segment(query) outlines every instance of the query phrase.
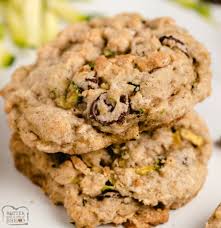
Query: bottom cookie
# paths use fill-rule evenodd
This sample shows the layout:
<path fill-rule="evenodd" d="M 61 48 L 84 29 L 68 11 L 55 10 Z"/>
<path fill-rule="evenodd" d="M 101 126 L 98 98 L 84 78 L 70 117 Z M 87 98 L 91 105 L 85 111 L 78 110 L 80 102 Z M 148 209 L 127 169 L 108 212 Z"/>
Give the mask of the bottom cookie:
<path fill-rule="evenodd" d="M 11 147 L 17 169 L 23 173 L 42 188 L 55 204 L 63 204 L 66 209 L 69 216 L 75 223 L 78 228 L 92 228 L 102 224 L 114 223 L 115 224 L 123 224 L 127 227 L 140 228 L 144 228 L 166 222 L 168 218 L 169 209 L 175 209 L 182 206 L 191 200 L 198 192 L 204 183 L 207 173 L 207 164 L 211 151 L 211 143 L 206 125 L 203 122 L 195 113 L 190 113 L 172 127 L 164 128 L 160 128 L 152 132 L 148 132 L 142 133 L 139 139 L 130 141 L 119 145 L 113 145 L 105 149 L 100 150 L 81 155 L 69 155 L 61 153 L 49 154 L 26 147 L 17 135 L 12 136 Z"/>
<path fill-rule="evenodd" d="M 77 228 L 93 228 L 99 225 L 112 223 L 113 224 L 122 224 L 127 228 L 146 228 L 167 222 L 169 216 L 168 209 L 160 208 L 160 206 L 152 207 L 146 206 L 130 197 L 123 197 L 116 191 L 109 189 L 104 189 L 100 195 L 93 197 L 89 197 L 81 193 L 80 187 L 77 183 L 62 185 L 56 182 L 56 173 L 55 168 L 58 164 L 56 160 L 59 160 L 59 154 L 53 156 L 40 152 L 33 151 L 22 143 L 22 141 L 16 136 L 14 136 L 11 141 L 11 150 L 12 148 L 16 168 L 31 179 L 36 184 L 40 186 L 53 202 L 58 205 L 64 205 L 69 215 L 73 220 Z M 66 161 L 60 166 L 63 166 L 63 171 L 67 174 L 71 165 L 70 161 Z M 58 177 L 62 179 L 62 175 Z M 70 176 L 74 174 L 71 172 Z"/>
<path fill-rule="evenodd" d="M 205 228 L 221 228 L 221 203 L 216 209 L 212 216 L 209 219 L 207 223 Z"/>

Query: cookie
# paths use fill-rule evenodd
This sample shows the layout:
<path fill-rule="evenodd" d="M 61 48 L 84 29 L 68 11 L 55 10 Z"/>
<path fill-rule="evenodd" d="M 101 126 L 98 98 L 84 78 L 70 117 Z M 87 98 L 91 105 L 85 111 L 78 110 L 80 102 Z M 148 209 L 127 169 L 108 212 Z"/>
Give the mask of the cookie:
<path fill-rule="evenodd" d="M 12 81 L 5 87 L 1 93 L 4 97 L 6 102 L 5 107 L 11 128 L 19 134 L 25 144 L 32 148 L 47 152 L 55 152 L 59 151 L 72 154 L 76 153 L 76 148 L 72 143 L 78 136 L 76 129 L 76 121 L 80 118 L 81 126 L 87 128 L 88 124 L 92 126 L 94 130 L 90 136 L 96 146 L 98 131 L 110 136 L 107 140 L 105 135 L 100 136 L 110 143 L 101 143 L 100 148 L 115 143 L 122 143 L 124 136 L 128 139 L 136 138 L 138 130 L 151 130 L 163 125 L 167 125 L 184 116 L 197 103 L 201 101 L 210 94 L 211 75 L 210 68 L 210 58 L 206 49 L 185 30 L 175 24 L 171 18 L 161 18 L 150 20 L 144 18 L 137 14 L 122 14 L 113 17 L 94 19 L 90 21 L 72 25 L 59 34 L 55 40 L 39 50 L 37 61 L 34 65 L 21 68 L 15 72 Z M 85 153 L 94 150 L 94 146 L 88 146 L 88 150 L 84 150 L 80 153 Z M 110 139 L 112 135 L 116 136 L 114 140 Z"/>
<path fill-rule="evenodd" d="M 206 228 L 221 228 L 221 203 L 216 209 L 212 216 L 209 219 L 205 227 Z"/>
<path fill-rule="evenodd" d="M 168 213 L 168 209 L 146 206 L 130 197 L 121 196 L 117 191 L 113 191 L 103 190 L 99 195 L 89 195 L 82 193 L 80 183 L 71 183 L 70 180 L 73 181 L 76 175 L 85 175 L 76 169 L 74 169 L 71 160 L 66 160 L 68 156 L 61 154 L 48 154 L 31 150 L 15 135 L 14 136 L 11 141 L 11 148 L 13 152 L 14 159 L 17 169 L 30 178 L 35 184 L 39 185 L 50 198 L 54 204 L 60 205 L 64 205 L 70 218 L 71 222 L 75 223 L 76 228 L 83 228 L 88 227 L 93 228 L 103 224 L 122 224 L 127 228 L 149 228 L 155 225 L 167 222 L 169 214 Z M 97 184 L 102 181 L 99 177 Z M 97 188 L 95 181 L 94 187 Z"/>
<path fill-rule="evenodd" d="M 203 121 L 198 117 L 196 113 L 189 113 L 186 117 L 179 121 L 170 128 L 160 128 L 154 131 L 146 132 L 142 133 L 139 139 L 122 144 L 112 145 L 106 149 L 91 153 L 81 155 L 81 158 L 74 158 L 74 163 L 79 168 L 85 166 L 95 170 L 95 174 L 99 169 L 104 170 L 107 175 L 110 182 L 121 195 L 132 197 L 147 205 L 156 206 L 160 204 L 168 208 L 176 208 L 182 206 L 194 197 L 201 188 L 205 180 L 207 173 L 207 164 L 211 151 L 211 142 L 207 128 Z M 90 187 L 94 179 L 86 178 L 82 181 L 89 184 L 83 188 L 83 192 L 87 193 L 92 191 Z"/>
<path fill-rule="evenodd" d="M 207 172 L 207 162 L 210 156 L 211 148 L 211 144 L 206 126 L 195 113 L 189 113 L 186 117 L 178 122 L 172 128 L 162 128 L 154 131 L 142 133 L 139 139 L 122 144 L 116 144 L 104 149 L 76 156 L 60 153 L 50 154 L 31 149 L 25 146 L 16 134 L 12 140 L 11 147 L 14 154 L 15 164 L 18 169 L 33 180 L 37 177 L 37 181 L 56 203 L 63 202 L 70 216 L 75 222 L 80 224 L 85 221 L 91 222 L 94 213 L 93 206 L 97 200 L 102 201 L 107 198 L 111 198 L 110 202 L 113 202 L 112 195 L 113 193 L 122 198 L 129 199 L 139 204 L 149 208 L 173 209 L 180 207 L 190 201 L 198 192 L 201 188 L 205 180 Z M 52 178 L 52 183 L 41 184 L 41 181 L 46 174 L 46 179 Z M 104 221 L 103 214 L 99 215 L 95 211 L 96 217 L 101 219 L 96 222 L 96 226 L 101 223 L 98 221 Z M 60 185 L 63 198 L 57 192 Z M 111 214 L 119 210 L 110 206 L 112 209 Z M 107 217 L 115 223 L 114 216 Z M 30 168 L 23 163 L 31 163 Z M 82 199 L 86 199 L 85 204 L 83 203 Z M 36 170 L 39 170 L 39 174 L 36 174 Z M 108 219 L 106 223 L 112 222 Z M 100 208 L 106 204 L 101 204 Z M 107 211 L 103 207 L 102 211 Z M 87 217 L 82 217 L 82 213 Z M 89 199 L 89 206 L 87 203 Z"/>

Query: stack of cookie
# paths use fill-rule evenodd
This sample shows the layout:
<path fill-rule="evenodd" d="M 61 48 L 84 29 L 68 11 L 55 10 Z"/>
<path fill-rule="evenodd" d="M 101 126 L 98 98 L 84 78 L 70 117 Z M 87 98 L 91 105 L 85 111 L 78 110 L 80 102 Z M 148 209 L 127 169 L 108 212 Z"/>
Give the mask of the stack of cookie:
<path fill-rule="evenodd" d="M 211 143 L 206 125 L 193 110 L 194 105 L 207 97 L 210 93 L 211 76 L 209 55 L 206 49 L 182 28 L 178 27 L 171 18 L 162 18 L 151 20 L 145 19 L 137 14 L 123 14 L 110 18 L 98 18 L 71 26 L 58 35 L 57 39 L 40 49 L 36 63 L 19 69 L 15 72 L 12 81 L 1 91 L 6 101 L 5 108 L 12 131 L 11 148 L 16 167 L 36 184 L 40 186 L 55 204 L 63 204 L 72 221 L 78 228 L 91 227 L 109 223 L 120 224 L 130 227 L 144 228 L 167 222 L 169 210 L 179 208 L 191 200 L 201 188 L 207 175 L 207 164 L 211 151 Z"/>

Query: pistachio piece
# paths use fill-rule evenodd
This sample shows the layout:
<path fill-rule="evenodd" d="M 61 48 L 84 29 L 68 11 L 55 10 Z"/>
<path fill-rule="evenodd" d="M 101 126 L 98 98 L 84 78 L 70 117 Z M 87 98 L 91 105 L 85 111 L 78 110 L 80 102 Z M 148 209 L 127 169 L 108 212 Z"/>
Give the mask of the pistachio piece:
<path fill-rule="evenodd" d="M 110 86 L 108 82 L 106 81 L 101 77 L 99 77 L 98 80 L 98 84 L 100 87 L 101 88 L 106 90 L 110 89 Z"/>
<path fill-rule="evenodd" d="M 180 133 L 181 132 L 177 131 L 173 133 L 173 143 L 176 145 L 180 145 L 181 143 L 181 138 Z"/>
<path fill-rule="evenodd" d="M 93 69 L 94 71 L 95 66 L 95 62 L 89 62 L 88 64 L 92 71 Z"/>
<path fill-rule="evenodd" d="M 70 183 L 73 184 L 79 184 L 80 182 L 80 181 L 79 177 L 76 177 L 72 179 Z"/>
<path fill-rule="evenodd" d="M 156 170 L 156 166 L 154 165 L 148 165 L 150 166 L 146 166 L 139 168 L 138 167 L 135 171 L 136 173 L 142 176 L 144 176 L 155 170 Z"/>
<path fill-rule="evenodd" d="M 102 189 L 101 190 L 102 193 L 111 191 L 115 191 L 115 189 L 111 181 L 112 180 L 110 180 L 106 181 L 106 182 Z"/>
<path fill-rule="evenodd" d="M 138 111 L 139 114 L 141 115 L 145 113 L 144 109 L 140 108 Z"/>
<path fill-rule="evenodd" d="M 204 141 L 203 137 L 198 135 L 194 133 L 190 130 L 182 128 L 181 130 L 180 128 L 180 134 L 182 138 L 187 140 L 191 142 L 193 145 L 198 146 L 202 146 L 204 142 Z"/>
<path fill-rule="evenodd" d="M 119 159 L 119 163 L 118 161 L 119 167 L 124 168 L 126 167 L 126 160 L 122 159 Z"/>
<path fill-rule="evenodd" d="M 110 186 L 106 185 L 101 189 L 101 192 L 112 191 L 110 190 L 115 190 L 114 186 Z"/>
<path fill-rule="evenodd" d="M 110 58 L 110 57 L 114 57 L 116 54 L 116 52 L 109 49 L 105 49 L 103 52 L 104 56 Z"/>
<path fill-rule="evenodd" d="M 79 89 L 77 85 L 73 82 L 71 82 L 65 92 L 65 95 L 62 95 L 56 98 L 55 101 L 56 105 L 61 108 L 66 109 L 70 109 L 75 105 L 77 104 L 79 97 Z"/>
<path fill-rule="evenodd" d="M 106 82 L 102 82 L 104 83 L 101 83 L 100 87 L 103 89 L 108 90 L 110 87 L 108 83 Z"/>
<path fill-rule="evenodd" d="M 139 168 L 136 169 L 135 172 L 140 175 L 144 176 L 149 174 L 150 172 L 154 171 L 158 171 L 164 166 L 165 162 L 165 158 L 164 157 L 160 157 L 156 160 L 154 165 L 150 165 Z"/>
<path fill-rule="evenodd" d="M 56 105 L 61 108 L 68 109 L 69 109 L 69 107 L 66 103 L 65 96 L 63 95 L 60 96 L 55 99 L 55 101 Z"/>

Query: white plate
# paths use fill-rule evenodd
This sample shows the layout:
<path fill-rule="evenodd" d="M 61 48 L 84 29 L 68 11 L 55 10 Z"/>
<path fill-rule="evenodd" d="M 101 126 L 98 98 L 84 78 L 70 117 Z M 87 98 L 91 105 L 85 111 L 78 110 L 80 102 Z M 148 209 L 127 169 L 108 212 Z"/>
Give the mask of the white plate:
<path fill-rule="evenodd" d="M 211 52 L 213 62 L 212 67 L 214 75 L 213 78 L 213 95 L 203 103 L 197 106 L 197 109 L 206 120 L 208 124 L 214 141 L 221 137 L 221 43 L 221 26 L 209 24 L 193 12 L 188 11 L 169 3 L 165 0 L 135 0 L 111 0 L 107 1 L 101 0 L 94 0 L 92 3 L 76 4 L 77 7 L 89 12 L 94 11 L 109 15 L 124 11 L 137 11 L 148 17 L 153 17 L 166 15 L 174 17 L 180 25 L 185 26 L 192 34 L 206 45 Z M 0 210 L 6 205 L 10 205 L 16 207 L 25 206 L 29 211 L 29 220 L 28 225 L 19 225 L 20 228 L 26 227 L 37 228 L 49 228 L 74 227 L 68 223 L 68 219 L 63 208 L 54 206 L 48 200 L 38 187 L 34 186 L 30 181 L 15 170 L 12 161 L 8 147 L 9 137 L 9 131 L 7 126 L 5 114 L 3 112 L 3 102 L 0 98 Z M 213 147 L 213 155 L 209 164 L 209 174 L 206 182 L 202 190 L 195 199 L 183 208 L 171 212 L 170 219 L 167 224 L 161 226 L 165 228 L 202 228 L 209 216 L 217 205 L 221 200 L 221 149 Z M 34 60 L 34 53 L 29 51 L 24 53 L 18 52 L 18 58 L 15 66 L 29 63 Z M 11 69 L 0 73 L 0 89 L 10 79 L 10 75 L 13 69 Z M 5 228 L 11 227 L 3 221 L 2 215 L 0 215 L 0 227 Z M 219 18 L 221 22 L 221 9 L 217 9 L 216 14 Z"/>

